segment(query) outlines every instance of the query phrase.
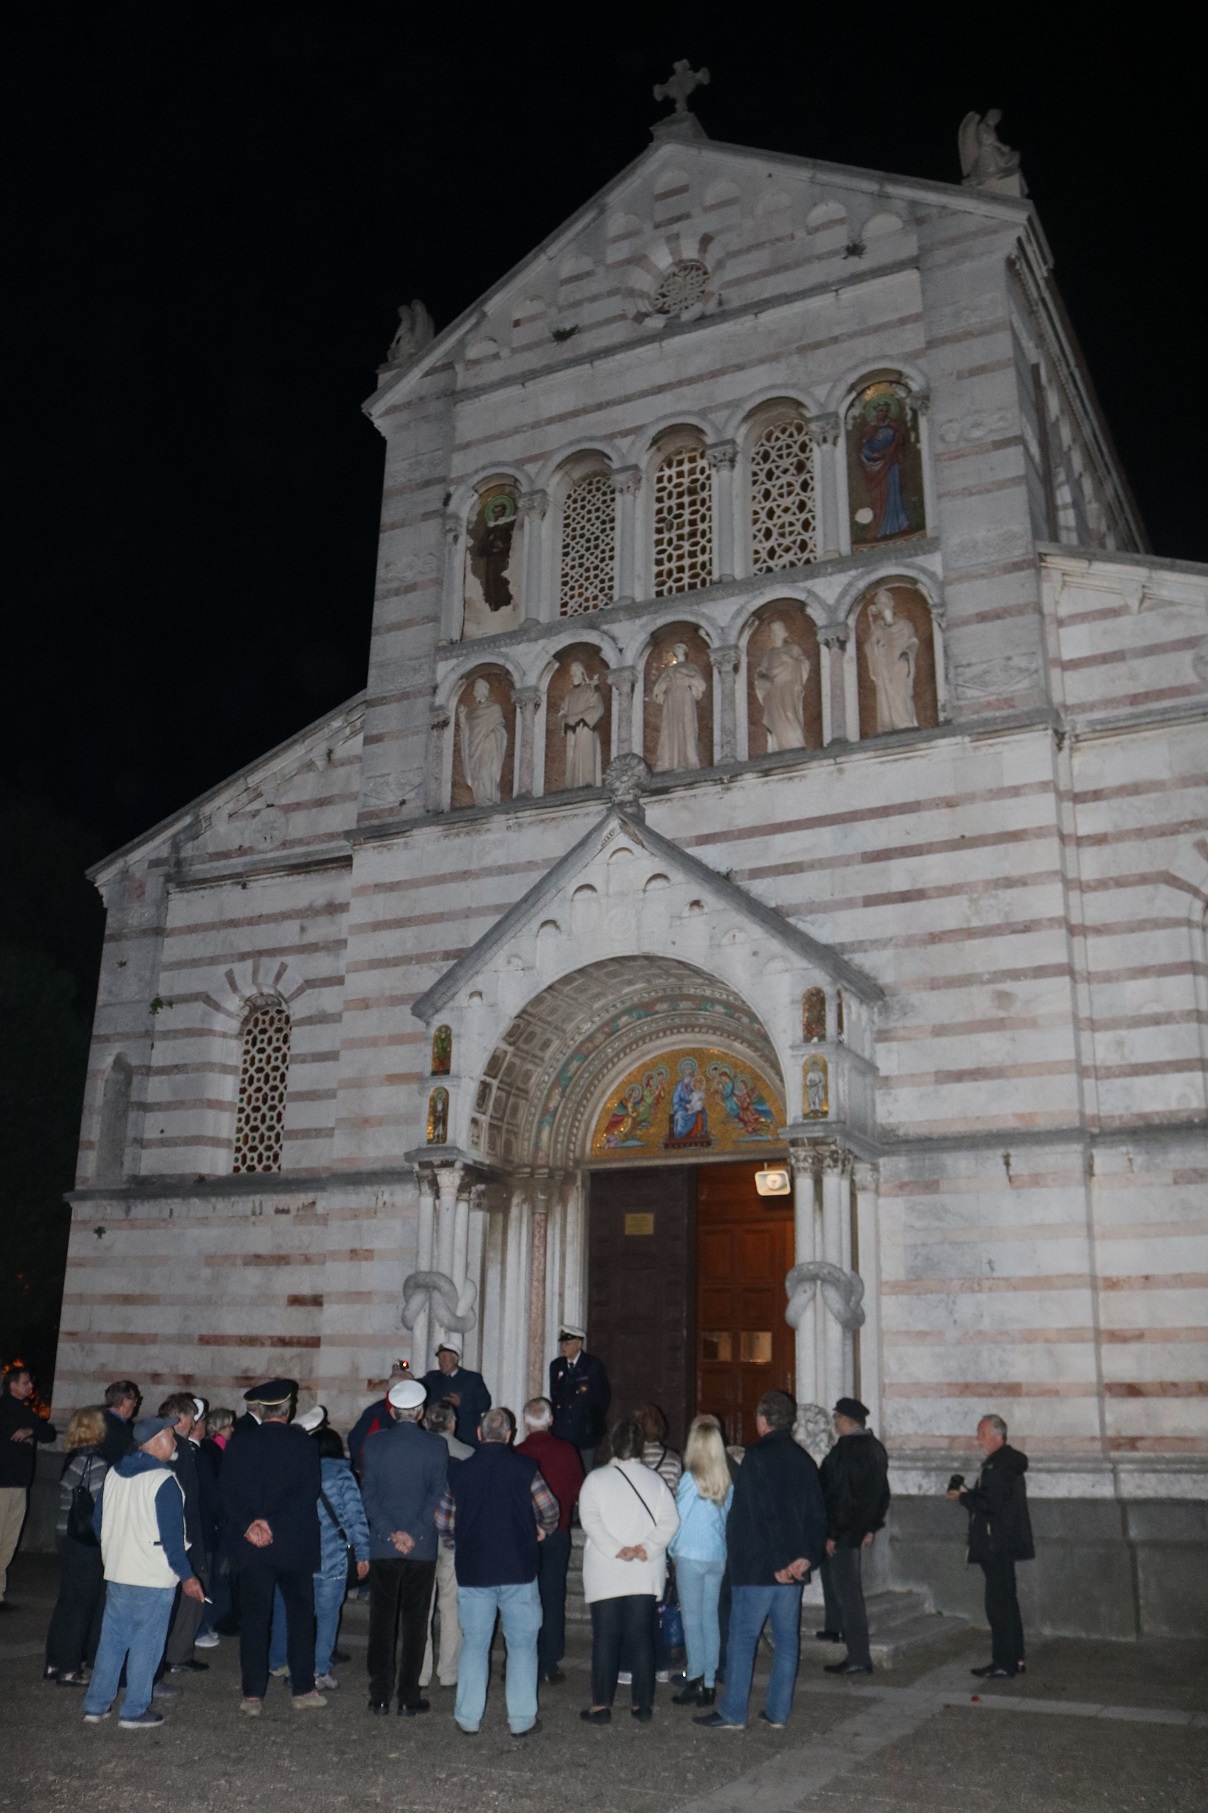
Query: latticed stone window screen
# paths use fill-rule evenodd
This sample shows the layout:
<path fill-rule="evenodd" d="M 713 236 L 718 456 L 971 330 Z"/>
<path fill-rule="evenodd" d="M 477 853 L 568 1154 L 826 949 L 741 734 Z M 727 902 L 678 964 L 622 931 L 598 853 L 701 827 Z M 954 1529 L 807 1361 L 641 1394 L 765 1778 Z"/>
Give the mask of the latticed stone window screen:
<path fill-rule="evenodd" d="M 654 525 L 653 530 L 654 592 L 657 597 L 683 592 L 709 585 L 712 578 L 712 481 L 704 448 L 687 444 L 668 453 L 657 468 L 654 481 Z"/>
<path fill-rule="evenodd" d="M 763 431 L 752 449 L 750 470 L 751 502 L 752 571 L 758 575 L 812 562 L 817 558 L 817 511 L 813 446 L 805 421 L 795 416 L 774 421 Z"/>
<path fill-rule="evenodd" d="M 291 1038 L 291 1019 L 288 1009 L 279 1000 L 267 999 L 254 1003 L 244 1023 L 242 1059 L 235 1132 L 233 1172 L 278 1172 L 281 1167 L 283 1132 Z"/>
<path fill-rule="evenodd" d="M 705 300 L 709 278 L 708 266 L 698 260 L 681 260 L 672 265 L 662 276 L 654 292 L 653 305 L 655 312 L 669 316 L 682 316 Z"/>
<path fill-rule="evenodd" d="M 568 616 L 592 611 L 613 602 L 615 543 L 615 500 L 610 473 L 597 470 L 570 485 L 563 504 L 561 534 L 560 615 Z"/>

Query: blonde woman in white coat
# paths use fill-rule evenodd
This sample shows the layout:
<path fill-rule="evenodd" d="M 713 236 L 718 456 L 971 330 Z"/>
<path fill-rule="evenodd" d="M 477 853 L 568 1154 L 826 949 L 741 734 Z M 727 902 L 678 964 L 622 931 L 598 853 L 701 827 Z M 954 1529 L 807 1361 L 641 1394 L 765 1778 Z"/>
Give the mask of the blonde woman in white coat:
<path fill-rule="evenodd" d="M 580 1521 L 586 1537 L 583 1568 L 584 1595 L 591 1611 L 593 1637 L 592 1666 L 592 1705 L 579 1716 L 588 1723 L 609 1724 L 622 1651 L 632 1672 L 632 1716 L 644 1723 L 651 1719 L 654 1693 L 656 1616 L 666 1577 L 666 1550 L 680 1523 L 673 1495 L 658 1474 L 641 1463 L 644 1435 L 636 1420 L 623 1419 L 612 1432 L 613 1461 L 593 1470 L 584 1481 L 579 1500 Z"/>

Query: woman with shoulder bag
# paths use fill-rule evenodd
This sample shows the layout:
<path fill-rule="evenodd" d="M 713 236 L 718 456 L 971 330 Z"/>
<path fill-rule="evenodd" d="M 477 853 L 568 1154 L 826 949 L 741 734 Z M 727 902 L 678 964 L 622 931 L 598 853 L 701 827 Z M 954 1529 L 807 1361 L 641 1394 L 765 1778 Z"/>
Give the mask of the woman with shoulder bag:
<path fill-rule="evenodd" d="M 47 1635 L 44 1681 L 63 1686 L 86 1686 L 95 1657 L 104 1613 L 105 1587 L 101 1550 L 92 1526 L 93 1507 L 108 1467 L 99 1452 L 106 1433 L 105 1411 L 100 1405 L 75 1411 L 65 1434 L 66 1459 L 60 1478 L 56 1539 L 60 1568 L 59 1591 Z"/>
<path fill-rule="evenodd" d="M 697 1417 L 691 1425 L 685 1452 L 685 1468 L 676 1497 L 681 1524 L 670 1547 L 675 1561 L 687 1655 L 686 1674 L 679 1692 L 672 1696 L 674 1704 L 713 1706 L 720 1655 L 719 1599 L 726 1562 L 726 1521 L 734 1492 L 722 1436 L 714 1417 Z"/>
<path fill-rule="evenodd" d="M 588 1474 L 579 1496 L 579 1517 L 586 1539 L 583 1566 L 584 1595 L 592 1615 L 592 1705 L 580 1714 L 586 1722 L 609 1724 L 623 1648 L 632 1671 L 632 1715 L 643 1723 L 651 1720 L 654 1694 L 656 1609 L 665 1585 L 667 1547 L 679 1524 L 675 1501 L 661 1477 L 642 1463 L 643 1431 L 635 1420 L 623 1419 L 612 1432 L 612 1461 Z"/>

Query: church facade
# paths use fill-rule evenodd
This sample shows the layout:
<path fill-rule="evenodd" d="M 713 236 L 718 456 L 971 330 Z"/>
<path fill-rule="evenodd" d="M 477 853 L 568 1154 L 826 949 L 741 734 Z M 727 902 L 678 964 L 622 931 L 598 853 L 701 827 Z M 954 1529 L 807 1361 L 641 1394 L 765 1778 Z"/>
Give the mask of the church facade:
<path fill-rule="evenodd" d="M 682 112 L 612 184 L 439 336 L 414 305 L 365 410 L 386 440 L 377 605 L 365 692 L 99 866 L 108 927 L 82 1137 L 55 1396 L 70 1407 L 119 1374 L 228 1401 L 264 1371 L 290 1373 L 345 1428 L 400 1354 L 422 1373 L 444 1333 L 513 1408 L 542 1384 L 561 1321 L 584 1322 L 620 1403 L 662 1401 L 678 1440 L 696 1409 L 714 1409 L 743 1441 L 761 1390 L 783 1384 L 807 1407 L 856 1391 L 892 1454 L 896 1495 L 887 1567 L 952 1610 L 966 1603 L 959 1520 L 941 1493 L 984 1412 L 999 1411 L 1030 1458 L 1040 1557 L 1029 1577 L 1033 1626 L 1118 1635 L 1201 1630 L 1208 1472 L 1208 982 L 1204 738 L 1208 690 L 1208 572 L 1151 556 L 1055 290 L 1043 231 L 1016 175 L 935 184 L 714 144 Z"/>

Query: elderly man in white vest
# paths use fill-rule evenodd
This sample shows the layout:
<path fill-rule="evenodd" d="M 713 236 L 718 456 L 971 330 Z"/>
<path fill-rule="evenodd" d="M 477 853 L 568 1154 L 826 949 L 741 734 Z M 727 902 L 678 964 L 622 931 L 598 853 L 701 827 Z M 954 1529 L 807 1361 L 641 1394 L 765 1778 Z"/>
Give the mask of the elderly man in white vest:
<path fill-rule="evenodd" d="M 94 1511 L 94 1527 L 100 1539 L 106 1584 L 106 1603 L 98 1652 L 83 1709 L 85 1722 L 98 1723 L 109 1715 L 125 1665 L 126 1689 L 119 1722 L 127 1730 L 162 1725 L 163 1716 L 151 1708 L 154 1679 L 163 1651 L 178 1581 L 185 1596 L 202 1601 L 205 1591 L 189 1564 L 184 1519 L 184 1493 L 170 1465 L 177 1445 L 171 1418 L 146 1417 L 133 1425 L 134 1449 L 106 1474 Z"/>

